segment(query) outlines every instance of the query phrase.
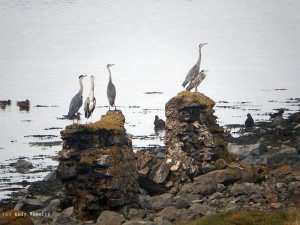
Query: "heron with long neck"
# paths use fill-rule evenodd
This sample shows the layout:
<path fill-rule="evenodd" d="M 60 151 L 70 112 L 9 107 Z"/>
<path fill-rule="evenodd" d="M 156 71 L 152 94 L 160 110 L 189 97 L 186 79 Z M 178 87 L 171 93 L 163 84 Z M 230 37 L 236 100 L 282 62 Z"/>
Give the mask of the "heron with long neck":
<path fill-rule="evenodd" d="M 190 82 L 186 89 L 188 91 L 189 91 L 194 88 L 195 88 L 195 92 L 197 92 L 197 88 L 206 77 L 206 73 L 210 70 L 201 70 L 201 72 L 192 80 Z"/>
<path fill-rule="evenodd" d="M 77 123 L 78 121 L 78 112 L 83 103 L 82 97 L 83 89 L 83 84 L 82 82 L 83 78 L 87 76 L 88 75 L 80 75 L 79 78 L 79 83 L 80 87 L 79 91 L 72 99 L 70 103 L 69 110 L 67 117 L 67 118 L 72 119 L 74 123 L 74 118 L 77 118 Z"/>
<path fill-rule="evenodd" d="M 201 48 L 207 44 L 208 43 L 202 43 L 200 44 L 199 45 L 199 55 L 196 63 L 189 71 L 183 83 L 182 84 L 183 88 L 184 87 L 190 82 L 197 76 L 198 76 L 200 70 L 201 58 Z"/>
<path fill-rule="evenodd" d="M 96 104 L 96 98 L 94 96 L 94 80 L 95 78 L 92 74 L 91 77 L 91 87 L 89 95 L 85 101 L 84 105 L 84 109 L 86 121 L 87 124 L 87 120 L 90 116 L 91 118 L 91 123 L 92 121 L 92 114 L 95 108 Z"/>
<path fill-rule="evenodd" d="M 115 101 L 116 94 L 116 90 L 115 86 L 112 82 L 112 78 L 111 74 L 110 67 L 114 66 L 114 64 L 107 64 L 107 68 L 109 73 L 109 80 L 107 88 L 107 96 L 109 103 L 109 112 L 110 110 L 110 106 L 115 106 L 115 110 L 116 110 Z"/>

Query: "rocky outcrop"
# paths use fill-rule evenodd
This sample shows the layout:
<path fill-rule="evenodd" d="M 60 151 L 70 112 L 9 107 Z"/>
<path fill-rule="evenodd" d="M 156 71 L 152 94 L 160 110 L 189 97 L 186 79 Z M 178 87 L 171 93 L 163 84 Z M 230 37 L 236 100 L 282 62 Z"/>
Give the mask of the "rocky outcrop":
<path fill-rule="evenodd" d="M 213 109 L 214 101 L 207 97 L 202 93 L 183 91 L 167 102 L 165 114 L 166 114 L 166 122 L 165 143 L 168 153 L 168 157 L 173 160 L 172 165 L 181 164 L 177 171 L 185 171 L 188 175 L 193 176 L 209 172 L 216 169 L 215 161 L 219 159 L 231 160 L 229 155 L 224 146 L 223 128 L 216 123 L 216 116 L 213 115 L 214 111 Z"/>
<path fill-rule="evenodd" d="M 61 134 L 63 141 L 63 149 L 59 154 L 59 165 L 57 169 L 57 175 L 64 185 L 68 203 L 74 205 L 74 212 L 77 217 L 82 220 L 88 220 L 97 218 L 102 210 L 118 208 L 124 205 L 133 205 L 138 203 L 138 195 L 139 188 L 138 181 L 138 175 L 136 169 L 136 160 L 131 145 L 131 141 L 127 136 L 124 126 L 125 119 L 121 111 L 110 111 L 95 123 L 86 125 L 74 124 L 67 127 Z"/>

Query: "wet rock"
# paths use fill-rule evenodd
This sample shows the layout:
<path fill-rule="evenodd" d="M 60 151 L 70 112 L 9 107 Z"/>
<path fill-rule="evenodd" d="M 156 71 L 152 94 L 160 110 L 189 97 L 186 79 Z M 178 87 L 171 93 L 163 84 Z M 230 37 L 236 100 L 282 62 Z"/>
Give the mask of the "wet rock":
<path fill-rule="evenodd" d="M 125 220 L 124 216 L 113 211 L 108 211 L 106 210 L 101 213 L 97 220 L 97 225 L 121 225 Z"/>
<path fill-rule="evenodd" d="M 30 169 L 34 168 L 32 164 L 29 162 L 25 160 L 21 159 L 20 159 L 14 164 L 14 168 L 15 167 L 17 172 L 24 173 L 28 172 Z"/>

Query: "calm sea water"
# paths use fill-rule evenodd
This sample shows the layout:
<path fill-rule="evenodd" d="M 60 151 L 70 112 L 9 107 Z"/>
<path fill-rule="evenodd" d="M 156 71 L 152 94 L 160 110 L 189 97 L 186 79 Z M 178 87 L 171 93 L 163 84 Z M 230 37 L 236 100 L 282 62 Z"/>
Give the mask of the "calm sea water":
<path fill-rule="evenodd" d="M 9 183 L 25 180 L 31 181 L 41 179 L 46 173 L 37 170 L 58 164 L 49 157 L 57 154 L 61 146 L 46 147 L 40 146 L 31 146 L 31 142 L 60 141 L 59 132 L 72 121 L 56 119 L 67 113 L 70 100 L 79 90 L 78 77 L 81 74 L 95 75 L 95 93 L 98 107 L 93 114 L 94 121 L 107 111 L 106 89 L 108 78 L 106 64 L 113 63 L 112 75 L 117 91 L 116 105 L 126 116 L 126 131 L 134 136 L 133 143 L 135 147 L 159 144 L 163 144 L 161 138 L 163 134 L 154 135 L 153 125 L 154 115 L 164 118 L 164 105 L 172 97 L 182 90 L 181 84 L 190 68 L 197 62 L 199 42 L 209 42 L 202 50 L 202 68 L 210 70 L 200 87 L 200 91 L 217 102 L 216 113 L 221 124 L 244 123 L 246 113 L 251 112 L 256 121 L 267 119 L 269 112 L 282 107 L 289 108 L 290 112 L 299 110 L 299 104 L 285 102 L 289 98 L 299 98 L 300 44 L 300 1 L 259 0 L 245 1 L 200 0 L 189 1 L 177 0 L 161 1 L 157 0 L 143 1 L 136 0 L 126 1 L 117 0 L 107 1 L 91 0 L 87 1 L 79 0 L 0 0 L 0 69 L 1 73 L 0 92 L 0 100 L 12 99 L 12 105 L 0 111 L 1 118 L 0 125 L 0 179 L 1 199 L 11 191 L 4 191 Z M 28 174 L 18 174 L 7 165 L 24 156 L 37 167 Z M 31 100 L 31 108 L 29 112 L 19 111 L 15 102 L 26 99 Z M 25 136 L 41 134 L 58 136 L 48 140 Z M 84 100 L 88 95 L 90 84 L 89 78 L 84 78 Z M 45 105 L 51 107 L 33 107 L 37 105 Z M 61 129 L 46 130 L 54 126 Z M 225 106 L 238 106 L 233 109 Z M 151 136 L 144 139 L 139 136 Z M 159 92 L 153 94 L 147 92 Z"/>

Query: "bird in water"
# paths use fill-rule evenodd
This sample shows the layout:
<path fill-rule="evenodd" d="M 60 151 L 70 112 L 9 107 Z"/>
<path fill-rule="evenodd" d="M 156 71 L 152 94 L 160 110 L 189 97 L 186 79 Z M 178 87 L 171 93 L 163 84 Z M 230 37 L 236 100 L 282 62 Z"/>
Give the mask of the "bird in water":
<path fill-rule="evenodd" d="M 195 92 L 197 92 L 197 88 L 206 77 L 206 73 L 210 70 L 202 70 L 194 79 L 190 81 L 189 85 L 187 86 L 186 90 L 189 91 L 194 88 L 195 88 Z"/>
<path fill-rule="evenodd" d="M 17 101 L 17 106 L 19 106 L 19 110 L 24 110 L 28 111 L 30 107 L 30 102 L 27 98 L 25 101 Z"/>
<path fill-rule="evenodd" d="M 116 64 L 107 64 L 107 68 L 109 72 L 109 80 L 107 88 L 107 96 L 109 103 L 109 112 L 110 110 L 110 106 L 115 106 L 115 110 L 116 110 L 115 101 L 116 93 L 116 89 L 113 83 L 112 84 L 112 79 L 111 74 L 110 67 L 114 66 Z"/>
<path fill-rule="evenodd" d="M 248 113 L 247 116 L 247 118 L 245 122 L 245 127 L 253 127 L 254 125 L 254 121 L 250 113 Z"/>
<path fill-rule="evenodd" d="M 82 82 L 83 78 L 87 76 L 88 75 L 80 75 L 79 78 L 79 83 L 80 87 L 79 91 L 72 99 L 69 106 L 69 111 L 67 116 L 65 116 L 69 119 L 72 119 L 74 124 L 74 118 L 77 118 L 77 123 L 79 117 L 78 112 L 83 103 L 82 95 L 83 91 L 83 84 Z"/>
<path fill-rule="evenodd" d="M 91 122 L 92 120 L 92 114 L 95 108 L 96 104 L 96 98 L 94 96 L 94 80 L 95 78 L 92 74 L 91 77 L 91 89 L 89 94 L 89 98 L 88 96 L 84 103 L 84 107 L 85 117 L 87 120 L 90 116 L 91 118 Z M 86 122 L 87 124 L 87 121 Z"/>
<path fill-rule="evenodd" d="M 206 45 L 208 44 L 206 43 L 202 43 L 200 44 L 199 45 L 199 55 L 198 59 L 196 63 L 189 71 L 183 83 L 182 84 L 183 88 L 184 87 L 190 82 L 199 74 L 201 61 L 201 48 Z"/>
<path fill-rule="evenodd" d="M 155 128 L 158 129 L 164 129 L 165 127 L 165 122 L 156 115 L 155 117 L 154 124 Z"/>
<path fill-rule="evenodd" d="M 276 113 L 271 114 L 273 113 L 271 113 L 269 114 L 271 119 L 273 119 L 277 117 L 282 117 L 283 113 L 284 113 L 284 109 L 278 109 L 280 110 Z"/>
<path fill-rule="evenodd" d="M 0 108 L 5 109 L 7 105 L 11 105 L 11 101 L 12 102 L 9 98 L 8 100 L 0 100 Z"/>

